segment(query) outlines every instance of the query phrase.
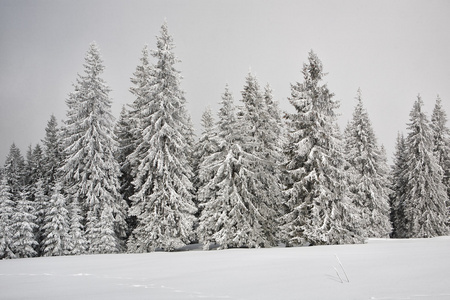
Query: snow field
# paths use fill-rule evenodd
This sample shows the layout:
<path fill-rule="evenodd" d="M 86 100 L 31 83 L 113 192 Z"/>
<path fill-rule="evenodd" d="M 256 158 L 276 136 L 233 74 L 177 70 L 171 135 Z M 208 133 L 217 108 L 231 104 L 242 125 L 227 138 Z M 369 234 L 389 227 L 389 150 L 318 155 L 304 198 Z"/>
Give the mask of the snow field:
<path fill-rule="evenodd" d="M 393 240 L 381 239 L 370 239 L 368 244 L 356 245 L 324 246 L 293 248 L 241 249 L 213 251 L 158 252 L 143 254 L 91 255 L 8 260 L 0 261 L 0 299 L 66 299 L 283 299 L 428 299 L 450 299 L 450 236 L 430 239 Z M 344 272 L 336 258 L 337 254 L 349 278 L 347 283 Z"/>

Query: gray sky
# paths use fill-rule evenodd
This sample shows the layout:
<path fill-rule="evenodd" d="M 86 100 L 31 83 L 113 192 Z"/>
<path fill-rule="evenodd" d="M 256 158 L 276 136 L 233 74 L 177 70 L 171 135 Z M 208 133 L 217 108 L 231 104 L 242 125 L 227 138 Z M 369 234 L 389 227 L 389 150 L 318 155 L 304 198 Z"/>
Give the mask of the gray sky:
<path fill-rule="evenodd" d="M 315 51 L 323 63 L 329 88 L 341 103 L 339 123 L 342 129 L 351 117 L 358 87 L 362 89 L 364 103 L 372 122 L 379 141 L 386 146 L 390 159 L 394 148 L 397 131 L 405 131 L 413 103 L 420 92 L 425 104 L 425 110 L 431 115 L 437 93 L 441 96 L 446 113 L 450 113 L 450 1 L 425 0 L 421 1 L 343 1 L 229 0 L 225 1 L 203 0 L 168 1 L 62 0 L 0 0 L 0 161 L 2 165 L 11 145 L 14 141 L 24 155 L 29 144 L 35 145 L 44 137 L 46 124 L 52 112 L 58 118 L 60 126 L 66 111 L 65 99 L 72 90 L 77 74 L 83 71 L 84 57 L 90 43 L 95 40 L 100 47 L 106 69 L 103 77 L 112 89 L 113 113 L 117 118 L 123 104 L 132 102 L 130 78 L 138 63 L 145 43 L 153 50 L 161 25 L 166 18 L 176 45 L 175 53 L 182 62 L 177 65 L 184 78 L 182 82 L 194 124 L 198 130 L 200 115 L 208 104 L 216 111 L 226 83 L 228 83 L 236 101 L 240 99 L 240 94 L 249 68 L 257 77 L 262 87 L 269 82 L 283 110 L 292 110 L 287 98 L 290 93 L 290 84 L 302 80 L 301 70 L 310 49 Z"/>

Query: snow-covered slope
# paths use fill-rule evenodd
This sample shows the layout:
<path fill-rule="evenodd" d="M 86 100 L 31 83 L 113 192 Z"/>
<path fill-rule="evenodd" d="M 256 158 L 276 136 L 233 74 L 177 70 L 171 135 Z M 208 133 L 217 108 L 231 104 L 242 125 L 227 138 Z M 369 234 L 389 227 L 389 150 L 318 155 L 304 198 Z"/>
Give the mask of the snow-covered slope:
<path fill-rule="evenodd" d="M 368 244 L 360 245 L 257 249 L 234 249 L 218 251 L 187 251 L 170 253 L 160 252 L 143 254 L 94 255 L 8 260 L 0 261 L 0 299 L 109 299 L 308 299 L 450 299 L 450 236 L 431 239 L 393 240 L 371 239 Z M 342 263 L 343 269 L 337 260 L 336 254 Z M 348 275 L 348 283 L 343 268 Z"/>

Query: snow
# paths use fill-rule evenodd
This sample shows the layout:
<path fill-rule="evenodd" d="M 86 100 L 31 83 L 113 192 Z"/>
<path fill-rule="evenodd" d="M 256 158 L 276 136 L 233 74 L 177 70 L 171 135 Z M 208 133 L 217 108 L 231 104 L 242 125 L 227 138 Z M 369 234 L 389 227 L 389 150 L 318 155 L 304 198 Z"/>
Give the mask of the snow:
<path fill-rule="evenodd" d="M 302 299 L 369 299 L 376 300 L 399 299 L 450 299 L 450 236 L 430 239 L 412 239 L 406 240 L 370 239 L 368 244 L 288 248 L 240 249 L 196 251 L 202 247 L 189 246 L 190 251 L 158 252 L 143 254 L 120 254 L 73 256 L 7 260 L 0 261 L 0 299 L 110 299 Z M 345 272 L 349 279 L 347 283 Z"/>

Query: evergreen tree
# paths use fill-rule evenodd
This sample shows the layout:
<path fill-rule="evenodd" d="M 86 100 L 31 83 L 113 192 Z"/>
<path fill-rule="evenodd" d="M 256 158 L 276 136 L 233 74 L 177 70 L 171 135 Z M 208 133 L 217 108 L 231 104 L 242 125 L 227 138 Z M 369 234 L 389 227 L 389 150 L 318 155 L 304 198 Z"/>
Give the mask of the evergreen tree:
<path fill-rule="evenodd" d="M 42 179 L 44 175 L 43 168 L 44 161 L 43 152 L 41 147 L 38 143 L 32 150 L 31 144 L 29 147 L 26 155 L 26 159 L 24 168 L 25 184 L 25 189 L 29 195 L 30 199 L 34 199 L 34 187 L 38 180 Z"/>
<path fill-rule="evenodd" d="M 361 213 L 364 231 L 368 237 L 387 237 L 391 231 L 391 226 L 389 218 L 390 209 L 389 206 L 389 184 L 385 168 L 385 160 L 380 148 L 378 147 L 374 131 L 367 113 L 363 106 L 361 91 L 359 89 L 356 98 L 358 102 L 353 113 L 353 118 L 346 130 L 346 141 L 345 139 L 346 158 L 355 173 L 351 186 L 354 202 Z"/>
<path fill-rule="evenodd" d="M 7 258 L 15 258 L 15 255 L 12 249 L 13 238 L 12 223 L 14 214 L 15 206 L 12 195 L 10 192 L 10 188 L 7 181 L 6 176 L 0 180 L 0 259 Z"/>
<path fill-rule="evenodd" d="M 120 182 L 122 195 L 127 202 L 130 208 L 132 204 L 130 198 L 135 192 L 135 188 L 133 182 L 136 176 L 140 162 L 145 156 L 149 149 L 142 136 L 143 130 L 151 124 L 151 117 L 149 117 L 155 109 L 152 101 L 151 90 L 151 86 L 153 78 L 153 67 L 149 61 L 149 52 L 146 44 L 142 51 L 141 63 L 137 66 L 131 81 L 133 85 L 129 90 L 135 98 L 128 110 L 123 109 L 120 120 L 116 127 L 117 136 L 119 140 L 119 147 L 118 151 L 120 155 L 118 159 L 121 171 Z M 137 220 L 136 216 L 129 214 L 127 219 L 128 227 L 127 236 L 130 236 L 131 232 L 137 227 Z M 139 150 L 136 149 L 140 146 Z"/>
<path fill-rule="evenodd" d="M 102 211 L 102 214 L 100 218 L 100 222 L 96 226 L 92 228 L 92 232 L 88 232 L 88 235 L 91 236 L 90 251 L 92 253 L 98 254 L 102 254 L 117 253 L 119 248 L 117 244 L 117 239 L 114 232 L 114 219 L 112 211 L 109 207 L 105 207 Z"/>
<path fill-rule="evenodd" d="M 212 180 L 214 173 L 209 169 L 205 172 L 204 167 L 204 161 L 212 154 L 218 152 L 218 142 L 215 124 L 211 109 L 208 107 L 204 112 L 201 119 L 201 123 L 203 130 L 199 140 L 196 145 L 193 155 L 195 160 L 194 167 L 194 188 L 197 194 L 200 188 L 208 183 Z M 199 197 L 197 195 L 197 203 Z"/>
<path fill-rule="evenodd" d="M 82 224 L 83 220 L 81 213 L 81 209 L 77 198 L 73 198 L 69 205 L 70 228 L 69 233 L 72 244 L 72 248 L 70 252 L 71 255 L 79 255 L 87 253 L 87 243 L 84 232 L 84 228 Z"/>
<path fill-rule="evenodd" d="M 60 183 L 55 183 L 54 190 L 49 203 L 49 209 L 45 217 L 45 224 L 43 227 L 44 232 L 43 249 L 43 256 L 61 256 L 70 254 L 72 246 L 72 241 L 69 233 L 70 223 L 69 214 L 65 197 L 62 193 L 62 188 Z"/>
<path fill-rule="evenodd" d="M 70 199 L 76 198 L 82 206 L 84 215 L 86 219 L 86 232 L 91 232 L 100 222 L 100 217 L 104 208 L 108 207 L 112 208 L 115 224 L 115 231 L 118 237 L 124 238 L 126 234 L 126 204 L 119 192 L 120 185 L 118 179 L 120 173 L 119 166 L 114 156 L 116 143 L 113 131 L 114 119 L 111 113 L 111 101 L 108 95 L 110 90 L 100 76 L 105 69 L 96 44 L 92 42 L 85 58 L 84 75 L 80 75 L 75 86 L 75 91 L 69 95 L 67 102 L 68 108 L 64 141 L 66 152 L 66 158 L 62 169 L 68 188 Z M 94 243 L 98 241 L 88 241 Z"/>
<path fill-rule="evenodd" d="M 443 109 L 440 97 L 438 95 L 436 101 L 431 120 L 432 122 L 433 134 L 434 148 L 434 152 L 437 159 L 438 163 L 443 170 L 443 183 L 446 188 L 447 194 L 447 199 L 450 199 L 450 129 L 446 126 L 447 120 L 447 116 L 445 110 Z M 447 207 L 450 208 L 450 203 L 447 201 Z M 450 224 L 450 219 L 448 223 Z"/>
<path fill-rule="evenodd" d="M 407 153 L 406 158 L 407 164 L 404 176 L 406 185 L 403 203 L 404 209 L 404 217 L 405 227 L 407 231 L 405 237 L 412 237 L 419 238 L 445 235 L 449 232 L 446 223 L 448 214 L 446 207 L 447 196 L 445 187 L 443 183 L 443 171 L 438 162 L 434 154 L 433 131 L 426 115 L 422 110 L 423 103 L 419 95 L 410 114 L 410 122 L 408 125 L 409 132 L 406 141 Z"/>
<path fill-rule="evenodd" d="M 197 231 L 200 241 L 204 243 L 204 249 L 208 250 L 211 243 L 218 243 L 221 248 L 240 247 L 246 246 L 251 247 L 257 247 L 263 242 L 260 234 L 255 234 L 260 224 L 253 222 L 255 217 L 248 217 L 252 213 L 258 213 L 250 201 L 246 178 L 252 175 L 248 169 L 249 163 L 249 157 L 242 148 L 238 141 L 241 134 L 237 123 L 232 96 L 227 87 L 222 97 L 222 106 L 219 112 L 218 131 L 218 138 L 219 146 L 218 151 L 212 154 L 203 161 L 200 174 L 207 174 L 214 173 L 214 178 L 201 187 L 198 193 L 202 208 L 199 227 Z"/>
<path fill-rule="evenodd" d="M 259 213 L 254 216 L 262 218 L 252 221 L 259 223 L 263 231 L 261 233 L 265 246 L 273 246 L 277 243 L 275 236 L 278 227 L 277 222 L 279 217 L 278 212 L 281 205 L 280 197 L 281 191 L 280 177 L 278 164 L 281 159 L 281 151 L 278 145 L 280 130 L 274 106 L 270 111 L 267 105 L 271 97 L 269 90 L 266 90 L 264 96 L 262 93 L 255 75 L 249 74 L 246 79 L 246 83 L 242 92 L 242 100 L 243 104 L 238 115 L 238 127 L 242 131 L 241 138 L 242 147 L 248 153 L 254 156 L 254 160 L 248 167 L 253 175 L 247 178 L 249 190 L 252 195 L 250 200 Z"/>
<path fill-rule="evenodd" d="M 131 180 L 133 180 L 137 173 L 139 164 L 149 150 L 147 145 L 143 139 L 143 130 L 152 125 L 152 120 L 151 116 L 156 109 L 153 101 L 152 92 L 152 85 L 154 78 L 153 66 L 149 63 L 149 53 L 147 45 L 142 50 L 141 64 L 137 66 L 135 71 L 131 80 L 134 86 L 129 89 L 135 98 L 125 119 L 127 134 L 120 137 L 126 145 L 122 151 L 126 153 L 126 159 L 121 167 L 130 174 Z M 130 193 L 133 194 L 134 190 L 131 181 L 127 186 Z M 139 145 L 139 151 L 137 149 Z"/>
<path fill-rule="evenodd" d="M 134 189 L 132 183 L 133 177 L 131 173 L 131 168 L 127 161 L 127 157 L 134 151 L 133 144 L 134 143 L 133 139 L 131 123 L 129 117 L 129 112 L 123 107 L 118 121 L 115 127 L 114 131 L 116 136 L 118 140 L 118 146 L 115 157 L 119 164 L 121 172 L 119 179 L 121 188 L 120 187 L 120 191 L 124 200 L 130 205 L 129 197 L 134 193 Z"/>
<path fill-rule="evenodd" d="M 49 196 L 51 195 L 55 183 L 59 177 L 59 169 L 61 168 L 63 159 L 63 154 L 61 142 L 61 137 L 60 130 L 58 127 L 57 121 L 55 116 L 51 115 L 50 119 L 47 124 L 45 136 L 42 141 L 43 145 L 43 152 L 44 161 L 43 165 L 45 194 Z"/>
<path fill-rule="evenodd" d="M 267 108 L 269 115 L 273 123 L 271 130 L 272 130 L 277 138 L 280 153 L 279 155 L 281 160 L 281 156 L 282 158 L 281 148 L 284 144 L 284 125 L 281 111 L 279 107 L 279 103 L 273 100 L 272 90 L 269 84 L 267 84 L 264 90 L 264 96 L 265 104 Z"/>
<path fill-rule="evenodd" d="M 396 144 L 396 150 L 394 154 L 394 164 L 392 167 L 391 175 L 392 179 L 392 185 L 391 204 L 390 202 L 391 210 L 390 218 L 393 226 L 393 230 L 391 234 L 392 237 L 397 238 L 406 236 L 406 230 L 404 220 L 405 217 L 404 212 L 403 202 L 405 193 L 406 179 L 404 175 L 407 166 L 406 149 L 405 139 L 403 135 L 399 133 L 397 137 Z"/>
<path fill-rule="evenodd" d="M 263 141 L 259 139 L 262 128 L 252 131 L 253 125 L 257 127 L 254 117 L 259 113 L 268 115 L 265 104 L 255 78 L 249 75 L 243 94 L 244 105 L 239 112 L 239 118 L 235 114 L 235 109 L 232 96 L 227 87 L 222 97 L 222 106 L 219 112 L 219 120 L 217 126 L 217 151 L 208 156 L 200 165 L 200 176 L 215 174 L 212 180 L 205 180 L 199 191 L 199 199 L 203 208 L 200 219 L 198 233 L 200 241 L 204 243 L 204 248 L 209 250 L 210 244 L 215 243 L 219 244 L 221 248 L 240 247 L 266 247 L 274 245 L 275 212 L 266 189 L 261 187 L 263 175 L 261 173 L 266 166 L 261 161 L 263 156 L 262 152 L 257 153 L 256 149 L 261 150 Z M 259 187 L 262 191 L 256 191 Z"/>
<path fill-rule="evenodd" d="M 45 218 L 49 212 L 48 210 L 52 209 L 50 202 L 49 204 L 50 197 L 45 194 L 44 179 L 42 178 L 36 182 L 34 189 L 34 200 L 33 202 L 35 210 L 35 218 L 36 216 L 35 222 L 37 226 L 35 236 L 36 236 L 36 240 L 39 246 L 37 250 L 39 257 L 43 253 L 44 247 L 44 243 L 45 231 L 44 227 L 46 223 Z"/>
<path fill-rule="evenodd" d="M 119 119 L 115 127 L 114 131 L 118 141 L 118 146 L 115 157 L 119 164 L 120 168 L 120 174 L 119 178 L 120 188 L 120 193 L 130 208 L 131 202 L 130 197 L 134 194 L 133 177 L 132 173 L 133 169 L 128 159 L 134 150 L 134 139 L 132 123 L 130 118 L 130 114 L 124 106 L 122 109 Z M 127 221 L 127 237 L 129 236 L 136 226 L 136 218 L 132 216 L 127 216 L 126 223 Z"/>
<path fill-rule="evenodd" d="M 8 185 L 14 201 L 18 201 L 20 198 L 20 193 L 24 190 L 25 184 L 25 164 L 24 159 L 19 150 L 13 142 L 10 148 L 9 154 L 7 155 L 4 167 L 3 175 L 7 180 Z"/>
<path fill-rule="evenodd" d="M 194 214 L 196 210 L 193 200 L 191 176 L 192 172 L 187 156 L 188 141 L 186 136 L 188 121 L 186 117 L 184 92 L 180 89 L 180 82 L 181 76 L 174 66 L 177 61 L 173 52 L 174 45 L 172 37 L 168 33 L 167 23 L 161 26 L 161 36 L 157 38 L 157 50 L 151 53 L 157 59 L 157 63 L 154 67 L 154 77 L 151 83 L 151 96 L 154 109 L 150 109 L 148 117 L 144 117 L 143 124 L 143 139 L 134 152 L 143 154 L 140 162 L 134 183 L 136 193 L 130 198 L 133 202 L 130 213 L 137 217 L 138 224 L 128 242 L 129 252 L 145 252 L 159 249 L 170 251 L 189 243 L 193 233 Z"/>
<path fill-rule="evenodd" d="M 35 223 L 34 208 L 31 201 L 28 200 L 25 193 L 21 193 L 19 201 L 16 203 L 12 218 L 11 229 L 13 233 L 12 242 L 10 249 L 16 258 L 25 258 L 34 256 L 38 253 L 34 250 L 38 245 L 34 233 L 37 227 Z"/>
<path fill-rule="evenodd" d="M 348 197 L 347 176 L 344 170 L 344 161 L 343 148 L 335 121 L 335 110 L 338 106 L 326 84 L 321 84 L 324 75 L 322 64 L 317 55 L 311 51 L 308 58 L 309 62 L 303 66 L 304 82 L 291 85 L 291 96 L 288 101 L 294 106 L 296 113 L 286 113 L 288 132 L 287 143 L 284 151 L 287 159 L 285 166 L 290 178 L 285 192 L 289 211 L 282 219 L 282 235 L 287 244 L 305 244 L 316 245 L 354 243 L 361 242 L 362 238 L 358 229 L 360 221 L 355 208 Z"/>

